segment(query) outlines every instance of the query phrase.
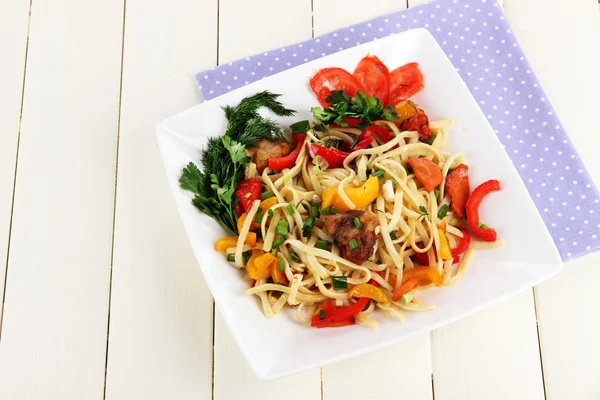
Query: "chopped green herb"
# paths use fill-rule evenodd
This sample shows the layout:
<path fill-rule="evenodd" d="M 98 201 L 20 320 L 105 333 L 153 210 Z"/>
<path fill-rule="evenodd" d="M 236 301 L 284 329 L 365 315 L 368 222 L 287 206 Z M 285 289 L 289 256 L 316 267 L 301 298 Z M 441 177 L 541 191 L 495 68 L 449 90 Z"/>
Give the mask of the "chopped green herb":
<path fill-rule="evenodd" d="M 320 209 L 320 214 L 322 215 L 326 215 L 335 214 L 339 212 L 340 211 L 336 208 L 332 206 L 325 209 Z"/>
<path fill-rule="evenodd" d="M 434 191 L 434 195 L 436 199 L 439 198 L 440 192 L 441 191 L 437 188 L 435 188 Z"/>
<path fill-rule="evenodd" d="M 294 215 L 295 214 L 295 210 L 293 206 L 294 205 L 288 204 L 287 207 L 287 209 L 290 214 L 290 215 Z"/>
<path fill-rule="evenodd" d="M 261 195 L 261 199 L 264 200 L 269 199 L 267 198 L 273 197 L 273 192 L 269 190 L 264 192 Z"/>
<path fill-rule="evenodd" d="M 314 217 L 318 217 L 320 215 L 319 211 L 321 204 L 317 203 L 313 203 L 310 207 L 310 216 Z"/>
<path fill-rule="evenodd" d="M 249 192 L 245 194 L 244 197 L 246 198 L 250 198 L 252 194 L 252 193 Z"/>
<path fill-rule="evenodd" d="M 400 301 L 402 304 L 407 305 L 413 301 L 414 297 L 414 296 L 412 292 L 408 292 L 401 296 Z"/>
<path fill-rule="evenodd" d="M 419 139 L 420 142 L 425 143 L 431 145 L 432 145 L 436 138 L 437 134 L 433 133 L 432 136 L 425 140 L 421 139 Z"/>
<path fill-rule="evenodd" d="M 281 236 L 283 237 L 287 237 L 288 235 L 288 222 L 286 221 L 279 221 L 276 227 L 276 233 Z"/>
<path fill-rule="evenodd" d="M 303 237 L 307 237 L 310 236 L 311 231 L 314 226 L 315 221 L 315 217 L 311 216 L 308 216 L 303 225 L 302 231 Z"/>
<path fill-rule="evenodd" d="M 272 209 L 269 209 L 268 211 L 268 215 L 269 217 L 273 217 L 274 215 L 274 213 Z"/>
<path fill-rule="evenodd" d="M 487 229 L 490 228 L 486 225 L 480 222 L 478 223 L 478 227 L 483 229 Z"/>
<path fill-rule="evenodd" d="M 449 206 L 447 204 L 443 204 L 440 208 L 437 215 L 438 219 L 440 219 L 440 220 L 444 218 L 449 210 Z"/>
<path fill-rule="evenodd" d="M 313 130 L 317 132 L 328 132 L 329 130 L 329 125 L 320 123 L 322 124 L 316 124 L 313 126 Z"/>
<path fill-rule="evenodd" d="M 279 271 L 283 272 L 284 270 L 284 260 L 280 258 L 278 261 L 278 267 Z"/>
<path fill-rule="evenodd" d="M 303 120 L 290 125 L 290 127 L 292 135 L 306 132 L 310 129 L 310 125 L 308 120 Z"/>
<path fill-rule="evenodd" d="M 379 265 L 383 264 L 382 263 L 382 261 L 381 260 L 377 260 L 376 264 Z"/>
<path fill-rule="evenodd" d="M 233 254 L 229 254 L 227 257 L 227 261 L 231 262 L 235 262 L 235 255 Z"/>
<path fill-rule="evenodd" d="M 279 246 L 283 244 L 284 240 L 284 239 L 280 237 L 276 239 L 275 239 L 272 244 L 272 248 L 275 249 L 279 247 Z"/>
<path fill-rule="evenodd" d="M 243 253 L 242 252 L 243 263 L 246 264 L 250 258 L 250 255 L 248 251 Z"/>
<path fill-rule="evenodd" d="M 261 213 L 257 213 L 254 222 L 258 224 L 260 224 L 261 223 L 264 216 L 265 215 Z"/>
<path fill-rule="evenodd" d="M 300 258 L 298 256 L 295 252 L 293 252 L 290 254 L 290 258 L 292 261 L 297 263 L 300 262 Z"/>
<path fill-rule="evenodd" d="M 325 319 L 325 310 L 320 310 L 319 315 L 319 319 L 321 320 Z"/>
<path fill-rule="evenodd" d="M 342 290 L 347 290 L 348 288 L 347 281 L 347 277 L 345 276 L 334 276 L 333 275 L 332 280 L 333 289 L 337 291 Z"/>
<path fill-rule="evenodd" d="M 361 229 L 362 228 L 362 224 L 359 218 L 357 217 L 355 217 L 354 220 L 354 224 L 357 229 Z"/>
<path fill-rule="evenodd" d="M 429 221 L 431 221 L 429 212 L 427 210 L 424 206 L 419 206 L 419 210 L 421 211 L 421 214 L 418 219 L 420 220 L 422 218 L 427 217 Z"/>
<path fill-rule="evenodd" d="M 385 171 L 381 169 L 378 169 L 371 174 L 371 175 L 379 178 L 380 180 L 385 175 Z"/>
<path fill-rule="evenodd" d="M 358 247 L 358 243 L 356 239 L 353 239 L 349 241 L 349 247 L 352 249 L 356 249 Z"/>
<path fill-rule="evenodd" d="M 390 238 L 393 240 L 396 240 L 397 238 L 397 236 L 395 232 L 391 232 L 390 234 Z"/>
<path fill-rule="evenodd" d="M 317 240 L 316 245 L 317 248 L 327 250 L 329 247 L 329 242 L 328 242 L 324 240 L 319 240 L 321 239 Z"/>

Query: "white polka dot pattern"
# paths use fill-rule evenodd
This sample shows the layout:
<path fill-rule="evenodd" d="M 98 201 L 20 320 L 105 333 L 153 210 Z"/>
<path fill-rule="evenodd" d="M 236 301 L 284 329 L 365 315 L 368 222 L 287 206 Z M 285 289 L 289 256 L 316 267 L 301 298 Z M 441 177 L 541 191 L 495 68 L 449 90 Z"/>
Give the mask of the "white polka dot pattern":
<path fill-rule="evenodd" d="M 309 40 L 214 68 L 195 75 L 204 99 L 210 99 L 262 78 L 335 52 L 388 35 L 419 27 L 427 28 L 437 40 L 467 85 L 503 144 L 524 182 L 551 234 L 564 261 L 595 251 L 600 249 L 600 221 L 599 194 L 540 86 L 502 13 L 501 7 L 493 0 L 440 0 L 384 16 Z"/>

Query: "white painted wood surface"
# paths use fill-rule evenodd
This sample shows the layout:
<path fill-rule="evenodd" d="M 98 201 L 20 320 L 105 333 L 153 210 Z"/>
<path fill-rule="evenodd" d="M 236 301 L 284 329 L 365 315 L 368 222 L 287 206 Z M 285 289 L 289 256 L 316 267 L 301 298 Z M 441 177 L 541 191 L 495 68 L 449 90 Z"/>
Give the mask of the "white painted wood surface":
<path fill-rule="evenodd" d="M 215 65 L 217 50 L 217 1 L 192 2 L 181 0 L 167 2 L 159 0 L 127 0 L 126 7 L 120 124 L 112 285 L 106 390 L 106 399 L 210 399 L 212 395 L 212 348 L 213 302 L 188 243 L 170 193 L 155 136 L 155 124 L 161 120 L 200 101 L 192 76 L 195 71 Z"/>
<path fill-rule="evenodd" d="M 0 256 L 0 284 L 8 264 L 4 311 L 0 335 L 0 399 L 6 399 L 294 399 L 507 399 L 599 399 L 600 345 L 596 342 L 600 319 L 593 307 L 600 302 L 598 254 L 569 263 L 561 274 L 534 290 L 525 292 L 497 306 L 432 333 L 374 353 L 269 383 L 256 380 L 218 313 L 213 314 L 213 302 L 191 252 L 168 189 L 154 135 L 154 123 L 200 101 L 192 76 L 195 71 L 317 35 L 407 6 L 406 0 L 359 1 L 355 0 L 210 0 L 169 2 L 162 0 L 107 0 L 100 6 L 72 0 L 32 1 L 32 16 L 29 22 L 29 1 L 0 0 Z M 600 15 L 595 0 L 504 0 L 505 12 L 532 65 L 596 181 L 600 183 L 600 162 L 595 155 L 600 139 L 589 117 L 600 111 L 600 50 Z M 26 65 L 25 56 L 28 32 L 30 38 Z M 23 95 L 23 121 L 19 123 Z M 410 0 L 409 7 L 424 1 Z M 17 137 L 21 137 L 17 161 Z"/>
<path fill-rule="evenodd" d="M 103 393 L 106 348 L 110 260 L 114 195 L 123 6 L 121 0 L 107 0 L 96 6 L 74 0 L 57 0 L 52 2 L 39 2 L 32 6 L 23 108 L 4 308 L 0 345 L 0 394 L 6 399 L 68 399 L 101 398 Z"/>

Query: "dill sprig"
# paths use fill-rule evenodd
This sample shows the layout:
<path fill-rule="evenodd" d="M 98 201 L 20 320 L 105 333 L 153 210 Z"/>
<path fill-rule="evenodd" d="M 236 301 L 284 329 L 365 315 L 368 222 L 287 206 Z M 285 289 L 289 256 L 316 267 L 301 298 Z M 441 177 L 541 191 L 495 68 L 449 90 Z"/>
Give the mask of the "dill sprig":
<path fill-rule="evenodd" d="M 233 107 L 229 106 L 223 107 L 228 123 L 226 131 L 223 137 L 215 137 L 209 138 L 208 143 L 201 153 L 201 170 L 192 161 L 184 168 L 180 180 L 181 187 L 194 193 L 193 204 L 206 214 L 214 219 L 231 234 L 237 235 L 237 215 L 235 211 L 235 207 L 238 201 L 235 197 L 235 192 L 237 185 L 243 178 L 244 167 L 249 160 L 245 153 L 245 148 L 254 146 L 260 139 L 275 140 L 286 140 L 280 127 L 276 122 L 258 114 L 259 109 L 266 108 L 276 115 L 281 116 L 292 116 L 296 111 L 284 107 L 277 99 L 280 95 L 264 91 L 243 99 L 238 106 Z"/>

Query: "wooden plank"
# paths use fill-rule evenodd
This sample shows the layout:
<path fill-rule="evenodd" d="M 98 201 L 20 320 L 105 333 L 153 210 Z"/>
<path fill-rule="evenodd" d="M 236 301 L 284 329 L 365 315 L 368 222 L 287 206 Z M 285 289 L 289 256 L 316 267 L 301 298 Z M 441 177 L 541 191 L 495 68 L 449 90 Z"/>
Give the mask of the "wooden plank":
<path fill-rule="evenodd" d="M 3 398 L 17 399 L 34 398 L 56 398 L 65 399 L 100 398 L 103 394 L 113 209 L 123 10 L 123 0 L 105 0 L 100 7 L 75 0 L 56 0 L 52 2 L 36 2 L 32 9 L 24 100 L 3 321 L 0 345 L 0 375 Z"/>
<path fill-rule="evenodd" d="M 195 72 L 215 65 L 217 50 L 217 1 L 192 2 L 185 0 L 166 2 L 159 0 L 127 0 L 124 55 L 113 270 L 106 391 L 106 399 L 210 399 L 212 394 L 212 361 L 213 303 L 180 221 L 165 174 L 155 135 L 156 122 L 198 103 L 200 99 L 193 77 Z"/>
<path fill-rule="evenodd" d="M 597 379 L 600 368 L 600 345 L 597 340 L 600 327 L 600 314 L 592 311 L 600 301 L 597 284 L 600 280 L 600 254 L 597 253 L 568 263 L 560 274 L 536 288 L 538 322 L 547 399 L 573 399 L 590 400 L 599 398 L 600 392 Z"/>
<path fill-rule="evenodd" d="M 381 350 L 374 353 L 361 356 L 323 368 L 323 396 L 324 400 L 347 399 L 384 398 L 391 396 L 414 399 L 432 399 L 431 374 L 431 357 L 428 334 Z M 406 8 L 406 1 L 390 0 L 381 0 L 368 3 L 357 0 L 314 0 L 314 23 L 315 35 L 320 35 L 336 29 Z M 410 360 L 410 368 L 404 369 L 399 374 L 398 370 L 402 364 L 402 360 Z M 370 381 L 374 382 L 393 381 L 394 385 L 376 385 L 364 384 Z M 344 12 L 340 13 L 341 8 Z"/>
<path fill-rule="evenodd" d="M 331 400 L 393 399 L 432 400 L 432 394 L 430 342 L 429 335 L 422 335 L 402 343 L 398 344 L 336 364 L 323 368 L 323 400 Z"/>
<path fill-rule="evenodd" d="M 432 332 L 433 372 L 435 399 L 521 399 L 525 400 L 544 399 L 544 390 L 537 337 L 534 305 L 532 291 L 529 290 L 500 304 L 448 326 Z"/>
<path fill-rule="evenodd" d="M 314 28 L 315 36 L 321 35 L 346 26 L 354 24 L 392 12 L 398 11 L 406 8 L 407 4 L 406 0 L 375 0 L 368 2 L 360 0 L 314 0 L 313 4 Z"/>
<path fill-rule="evenodd" d="M 251 2 L 240 0 L 221 0 L 219 18 L 219 63 L 227 62 L 256 53 L 310 38 L 312 34 L 311 19 L 311 0 L 296 0 L 283 2 L 275 0 L 263 0 Z M 231 399 L 258 399 L 262 400 L 279 399 L 283 396 L 292 399 L 320 399 L 320 370 L 317 369 L 269 383 L 259 381 L 249 367 L 218 311 L 215 318 L 215 335 L 214 356 L 215 360 L 214 377 L 214 392 L 216 400 Z M 270 23 L 258 25 L 248 17 L 257 9 L 264 13 L 263 20 Z M 231 385 L 232 375 L 243 384 Z M 295 16 L 291 20 L 290 15 Z"/>
<path fill-rule="evenodd" d="M 258 380 L 241 353 L 237 344 L 228 330 L 220 313 L 216 310 L 215 317 L 215 364 L 214 373 L 215 377 L 214 400 L 242 399 L 247 400 L 266 400 L 297 399 L 316 400 L 321 398 L 320 370 L 318 368 L 274 381 L 264 382 Z M 232 378 L 236 380 L 232 385 Z"/>
<path fill-rule="evenodd" d="M 506 0 L 506 10 L 507 16 L 535 72 L 572 140 L 596 182 L 600 182 L 600 162 L 594 150 L 600 145 L 600 138 L 592 133 L 589 122 L 600 108 L 600 100 L 596 94 L 600 91 L 600 55 L 594 46 L 600 38 L 600 21 L 594 1 L 573 2 L 532 0 L 526 1 Z M 536 288 L 538 323 L 547 399 L 596 399 L 600 394 L 598 389 L 597 378 L 600 365 L 597 332 L 600 327 L 600 315 L 590 310 L 600 302 L 600 294 L 596 284 L 600 278 L 598 266 L 600 255 L 594 254 L 568 263 L 560 274 Z M 531 24 L 525 16 L 527 12 L 536 14 L 536 24 Z M 562 32 L 569 32 L 567 37 Z"/>
<path fill-rule="evenodd" d="M 244 0 L 221 0 L 219 7 L 219 64 L 229 62 L 258 53 L 281 47 L 293 43 L 309 39 L 312 31 L 311 0 L 255 0 L 251 2 Z M 258 11 L 262 15 L 259 21 L 255 16 Z"/>
<path fill-rule="evenodd" d="M 20 118 L 22 98 L 29 16 L 29 4 L 23 1 L 10 4 L 3 0 L 0 4 L 0 8 L 4 11 L 0 12 L 0 51 L 3 61 L 0 65 L 0 123 L 0 175 L 0 297 L 4 292 L 4 284 L 12 206 L 15 166 L 17 151 L 18 134 L 20 129 Z M 3 310 L 0 306 L 0 318 Z"/>

